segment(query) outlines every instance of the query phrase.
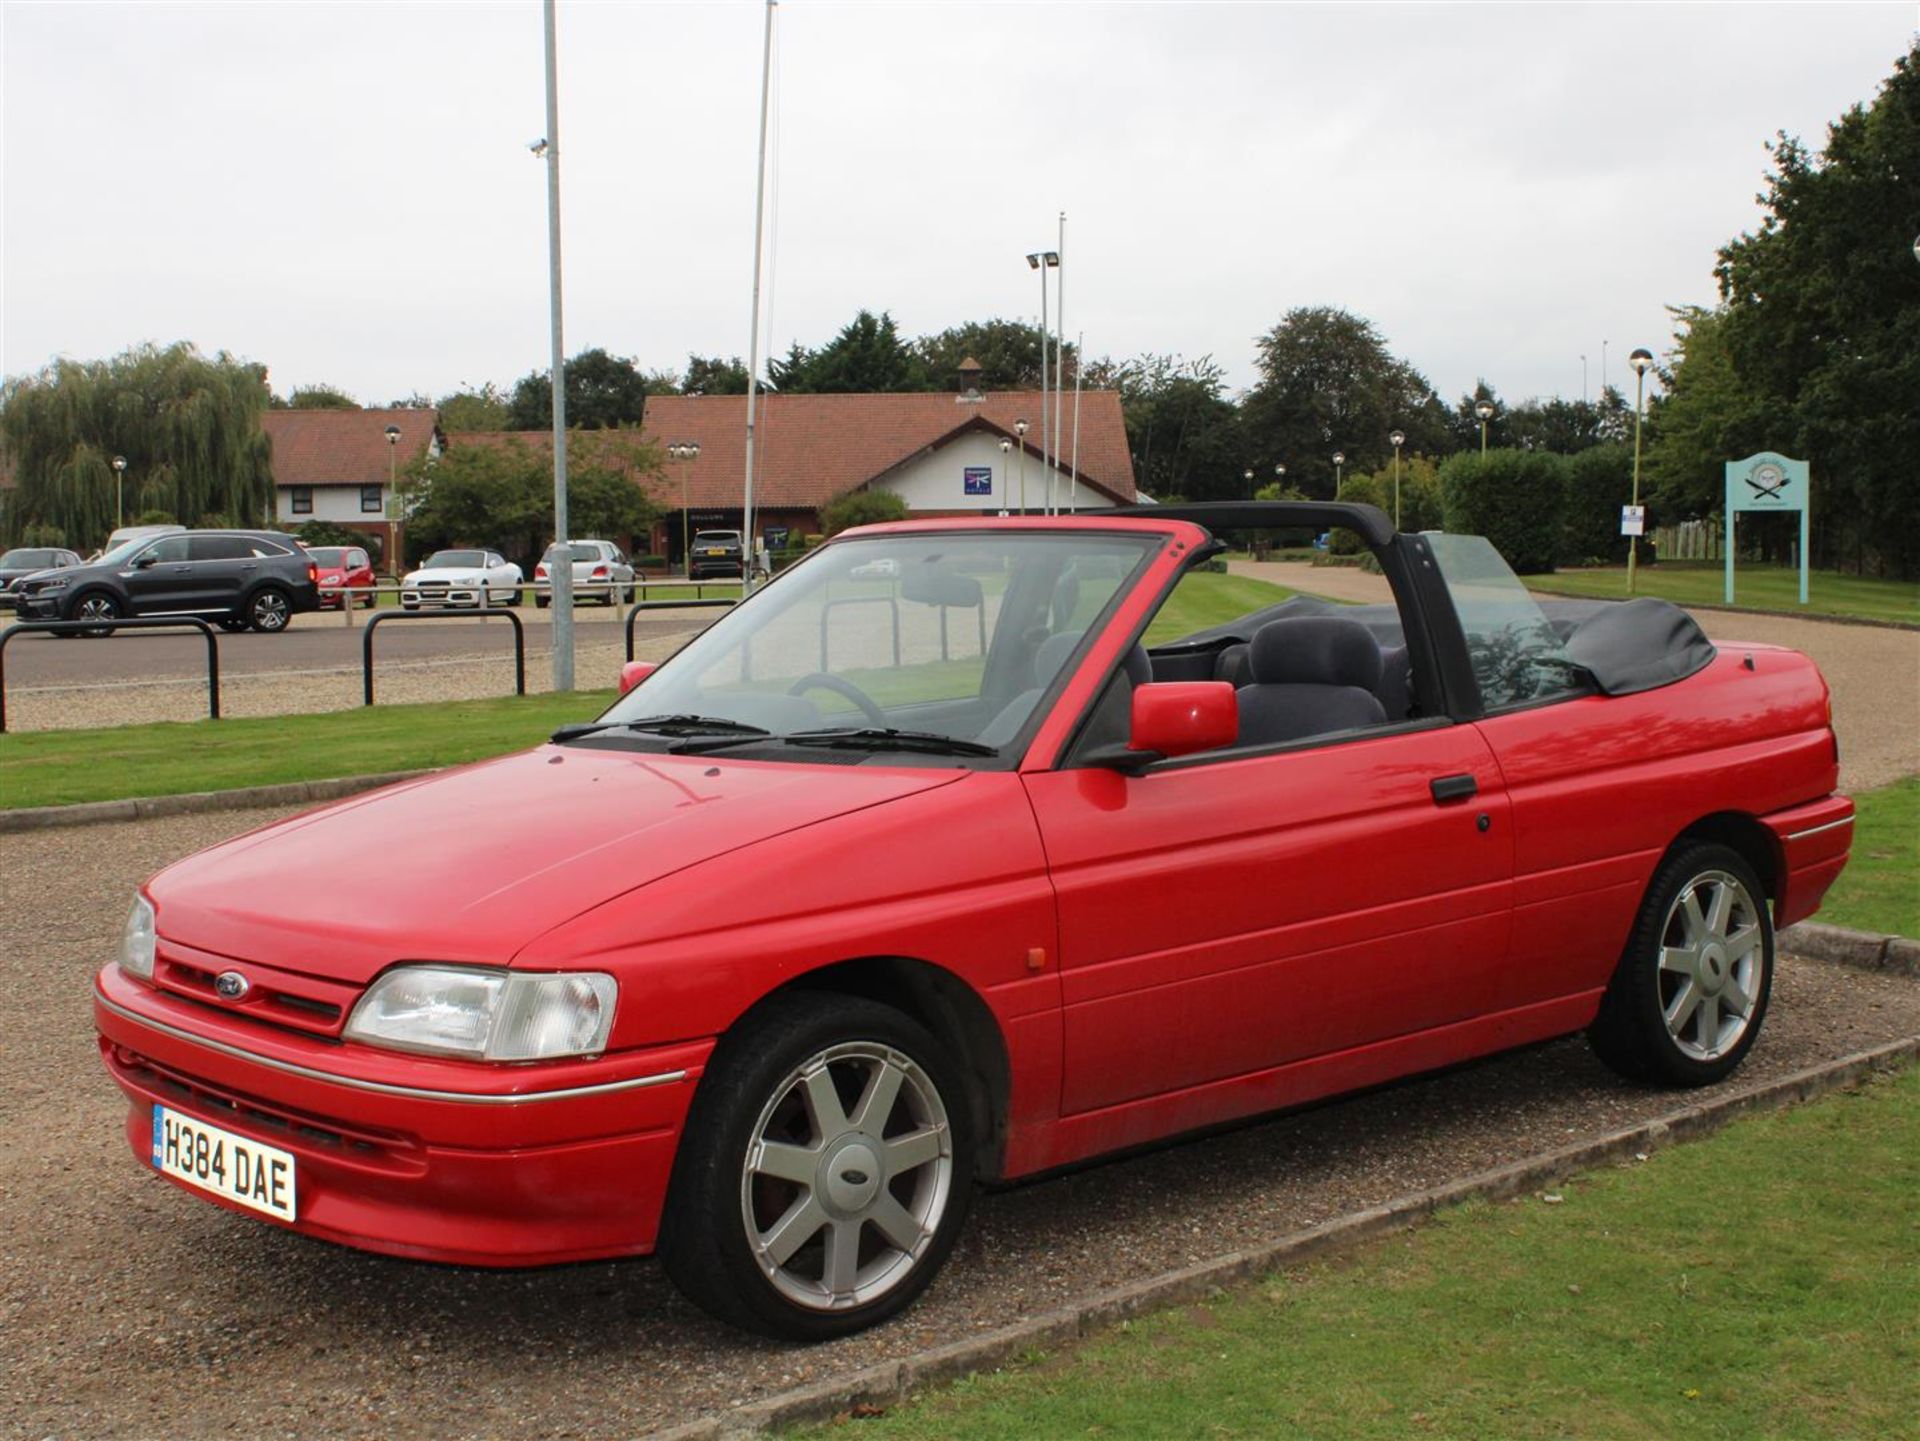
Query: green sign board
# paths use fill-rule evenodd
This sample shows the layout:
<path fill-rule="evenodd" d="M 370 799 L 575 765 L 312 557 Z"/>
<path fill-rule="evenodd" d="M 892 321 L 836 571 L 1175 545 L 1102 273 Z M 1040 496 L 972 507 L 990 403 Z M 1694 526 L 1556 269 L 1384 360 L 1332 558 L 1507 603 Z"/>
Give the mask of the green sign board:
<path fill-rule="evenodd" d="M 1770 452 L 1762 452 L 1740 460 L 1725 463 L 1725 603 L 1734 603 L 1734 525 L 1737 512 L 1798 512 L 1800 521 L 1799 556 L 1800 575 L 1799 602 L 1808 604 L 1810 493 L 1809 463 Z"/>

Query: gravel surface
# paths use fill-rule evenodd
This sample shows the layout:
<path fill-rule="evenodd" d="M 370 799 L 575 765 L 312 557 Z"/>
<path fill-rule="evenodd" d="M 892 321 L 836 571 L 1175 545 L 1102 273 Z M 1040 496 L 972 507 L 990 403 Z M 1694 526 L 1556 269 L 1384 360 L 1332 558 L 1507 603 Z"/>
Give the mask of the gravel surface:
<path fill-rule="evenodd" d="M 0 837 L 0 956 L 13 996 L 0 1016 L 0 1287 L 0 1432 L 19 1436 L 262 1435 L 562 1437 L 631 1435 L 1003 1325 L 1007 1320 L 1672 1110 L 1681 1098 L 1619 1082 L 1572 1039 L 1265 1123 L 981 1198 L 947 1273 L 915 1309 L 874 1333 L 808 1350 L 743 1338 L 694 1312 L 650 1260 L 502 1274 L 385 1260 L 303 1239 L 204 1205 L 141 1168 L 122 1140 L 123 1100 L 99 1067 L 88 1016 L 89 975 L 111 949 L 134 883 L 170 859 L 286 813 L 262 810 Z M 1784 960 L 1768 1025 L 1737 1082 L 1775 1076 L 1920 1030 L 1920 980 Z"/>
<path fill-rule="evenodd" d="M 1730 645 L 1742 641 L 1786 646 L 1810 656 L 1820 668 L 1832 692 L 1842 761 L 1841 784 L 1847 790 L 1871 789 L 1920 771 L 1920 631 L 1748 613 L 1703 610 L 1692 613 L 1710 639 Z M 1348 567 L 1316 567 L 1300 562 L 1234 562 L 1231 571 L 1334 599 L 1368 604 L 1392 599 L 1385 579 Z"/>

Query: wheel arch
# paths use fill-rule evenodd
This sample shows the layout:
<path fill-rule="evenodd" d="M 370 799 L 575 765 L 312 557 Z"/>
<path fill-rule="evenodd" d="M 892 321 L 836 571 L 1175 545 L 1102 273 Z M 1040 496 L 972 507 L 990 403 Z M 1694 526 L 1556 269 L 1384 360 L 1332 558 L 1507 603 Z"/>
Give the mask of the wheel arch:
<path fill-rule="evenodd" d="M 949 1045 L 963 1068 L 976 1151 L 975 1174 L 983 1180 L 998 1179 L 1002 1170 L 1011 1092 L 1011 1065 L 1005 1037 L 989 1006 L 972 986 L 945 967 L 912 957 L 873 955 L 832 962 L 795 976 L 761 998 L 734 1020 L 729 1030 L 785 996 L 801 992 L 822 992 L 858 996 L 902 1011 Z"/>
<path fill-rule="evenodd" d="M 1721 844 L 1741 855 L 1756 872 L 1769 899 L 1777 903 L 1781 899 L 1785 875 L 1785 864 L 1778 837 L 1754 816 L 1743 812 L 1721 811 L 1699 818 L 1687 826 L 1667 849 L 1669 854 L 1683 844 L 1699 841 Z"/>

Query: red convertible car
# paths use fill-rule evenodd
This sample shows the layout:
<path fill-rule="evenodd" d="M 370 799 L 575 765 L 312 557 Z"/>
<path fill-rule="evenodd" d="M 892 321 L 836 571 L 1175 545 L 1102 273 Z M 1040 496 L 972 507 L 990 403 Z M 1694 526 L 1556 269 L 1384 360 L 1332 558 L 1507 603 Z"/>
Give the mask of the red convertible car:
<path fill-rule="evenodd" d="M 506 1267 L 656 1252 L 679 1287 L 714 1314 L 768 1334 L 814 1340 L 864 1327 L 908 1305 L 950 1254 L 974 1188 L 1574 1032 L 1626 1076 L 1683 1087 L 1720 1081 L 1756 1042 L 1769 1002 L 1775 927 L 1810 915 L 1846 861 L 1852 831 L 1824 681 L 1802 655 L 1761 645 L 1715 645 L 1665 602 L 1537 604 L 1481 538 L 1401 533 L 1370 506 L 1228 504 L 1061 517 L 911 522 L 843 533 L 653 668 L 634 664 L 613 707 L 533 750 L 347 800 L 235 839 L 163 870 L 135 899 L 119 958 L 97 974 L 94 1003 L 103 1061 L 130 1101 L 126 1134 L 139 1158 L 195 1194 L 308 1235 L 408 1258 Z M 1183 635 L 1181 584 L 1237 529 L 1354 530 L 1390 582 L 1393 604 L 1340 608 L 1303 598 Z M 521 818 L 513 835 L 471 821 L 504 810 Z M 436 837 L 396 853 L 394 833 Z"/>

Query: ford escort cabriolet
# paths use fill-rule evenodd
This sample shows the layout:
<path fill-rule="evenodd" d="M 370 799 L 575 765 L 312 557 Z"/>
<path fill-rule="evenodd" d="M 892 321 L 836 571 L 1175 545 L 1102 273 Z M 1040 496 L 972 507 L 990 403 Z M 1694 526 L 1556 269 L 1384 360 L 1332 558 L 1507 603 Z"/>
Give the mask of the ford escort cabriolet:
<path fill-rule="evenodd" d="M 1662 602 L 1538 603 L 1482 538 L 1398 532 L 1371 506 L 1277 503 L 1178 506 L 1062 517 L 907 522 L 842 533 L 655 666 L 630 663 L 612 708 L 533 750 L 370 793 L 257 830 L 167 868 L 143 887 L 93 998 L 103 1061 L 130 1101 L 126 1134 L 140 1160 L 200 1197 L 308 1235 L 402 1257 L 504 1267 L 653 1253 L 695 1302 L 741 1327 L 807 1341 L 851 1332 L 898 1312 L 926 1287 L 954 1247 L 973 1189 L 1575 1032 L 1625 1076 L 1680 1087 L 1721 1081 L 1756 1043 L 1768 1008 L 1776 927 L 1811 915 L 1847 859 L 1851 833 L 1825 683 L 1807 658 L 1766 645 L 1712 645 L 1685 613 Z M 1341 608 L 1302 597 L 1182 635 L 1180 588 L 1238 530 L 1354 531 L 1389 582 L 1392 603 Z M 504 811 L 520 818 L 512 835 L 472 820 Z"/>

